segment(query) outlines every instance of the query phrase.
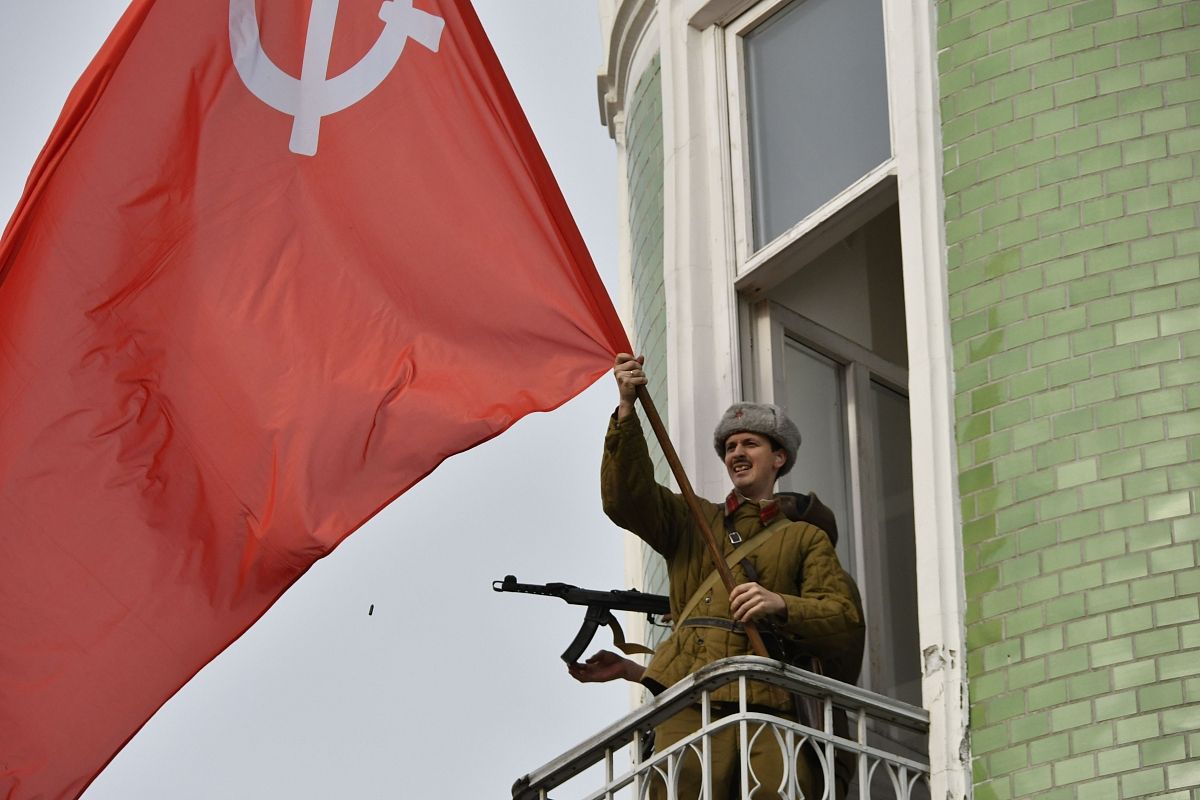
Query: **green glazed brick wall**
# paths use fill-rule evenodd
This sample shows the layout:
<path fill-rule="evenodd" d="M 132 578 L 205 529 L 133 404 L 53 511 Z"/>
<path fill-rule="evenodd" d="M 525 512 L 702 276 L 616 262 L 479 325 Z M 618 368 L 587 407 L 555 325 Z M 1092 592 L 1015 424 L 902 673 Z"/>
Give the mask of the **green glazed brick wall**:
<path fill-rule="evenodd" d="M 1200 3 L 1147 0 L 938 0 L 937 6 L 947 243 L 964 547 L 971 738 L 976 800 L 1158 797 L 1179 800 L 1200 795 L 1200 375 Z"/>
<path fill-rule="evenodd" d="M 625 135 L 630 229 L 634 343 L 637 351 L 645 356 L 649 381 L 648 389 L 664 422 L 668 419 L 666 331 L 664 277 L 663 222 L 664 218 L 663 195 L 664 173 L 661 74 L 660 58 L 656 55 L 640 77 L 628 102 L 625 124 Z M 667 585 L 665 566 L 661 558 L 647 548 L 643 568 L 644 586 L 647 591 L 665 593 Z M 659 483 L 669 484 L 670 474 L 666 459 L 653 436 L 647 436 Z M 649 434 L 650 429 L 643 416 L 643 428 Z"/>

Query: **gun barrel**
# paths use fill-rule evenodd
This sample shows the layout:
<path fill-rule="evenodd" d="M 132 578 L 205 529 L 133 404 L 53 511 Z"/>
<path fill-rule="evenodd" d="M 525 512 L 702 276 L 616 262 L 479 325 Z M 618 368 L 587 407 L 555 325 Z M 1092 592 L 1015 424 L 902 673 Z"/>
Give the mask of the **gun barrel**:
<path fill-rule="evenodd" d="M 669 600 L 666 596 L 646 593 L 635 590 L 615 590 L 603 591 L 583 589 L 570 584 L 560 583 L 551 583 L 543 585 L 519 583 L 514 575 L 506 575 L 503 581 L 493 581 L 493 590 L 499 592 L 513 592 L 558 597 L 571 605 L 600 606 L 613 610 L 621 610 L 662 615 L 669 612 Z"/>
<path fill-rule="evenodd" d="M 549 596 L 564 597 L 565 591 L 578 588 L 567 584 L 555 583 L 543 585 L 519 583 L 514 575 L 508 575 L 501 581 L 493 581 L 493 590 L 497 592 L 506 592 L 523 593 Z"/>

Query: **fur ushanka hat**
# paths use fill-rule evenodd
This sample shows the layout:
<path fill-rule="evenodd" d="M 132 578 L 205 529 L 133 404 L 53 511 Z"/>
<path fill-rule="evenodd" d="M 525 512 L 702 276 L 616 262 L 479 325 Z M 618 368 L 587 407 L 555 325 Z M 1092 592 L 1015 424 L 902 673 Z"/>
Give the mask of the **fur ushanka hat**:
<path fill-rule="evenodd" d="M 786 461 L 779 471 L 778 478 L 789 472 L 794 465 L 797 451 L 801 443 L 801 433 L 780 407 L 769 404 L 745 403 L 734 403 L 723 415 L 714 432 L 714 448 L 718 456 L 724 460 L 726 439 L 734 433 L 747 432 L 759 434 L 769 438 L 786 453 Z"/>

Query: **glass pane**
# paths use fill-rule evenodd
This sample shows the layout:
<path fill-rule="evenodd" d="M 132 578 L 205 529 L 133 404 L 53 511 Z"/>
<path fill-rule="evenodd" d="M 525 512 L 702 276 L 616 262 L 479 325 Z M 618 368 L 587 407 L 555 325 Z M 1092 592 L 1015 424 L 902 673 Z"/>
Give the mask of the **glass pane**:
<path fill-rule="evenodd" d="M 890 156 L 886 71 L 881 0 L 806 0 L 793 4 L 744 37 L 754 248 L 762 247 Z"/>
<path fill-rule="evenodd" d="M 908 398 L 876 382 L 871 382 L 871 412 L 874 418 L 875 485 L 878 493 L 874 499 L 879 530 L 865 532 L 872 539 L 866 548 L 871 555 L 865 566 L 871 590 L 867 594 L 867 618 L 870 631 L 868 659 L 873 690 L 916 705 L 921 705 L 919 640 L 917 622 L 916 565 Z"/>
<path fill-rule="evenodd" d="M 806 493 L 815 492 L 822 502 L 834 511 L 840 533 L 837 549 L 842 565 L 852 574 L 852 543 L 846 447 L 847 438 L 845 405 L 840 366 L 830 359 L 792 340 L 787 340 L 784 357 L 787 412 L 800 430 L 802 439 L 796 465 L 780 482 L 780 490 Z"/>

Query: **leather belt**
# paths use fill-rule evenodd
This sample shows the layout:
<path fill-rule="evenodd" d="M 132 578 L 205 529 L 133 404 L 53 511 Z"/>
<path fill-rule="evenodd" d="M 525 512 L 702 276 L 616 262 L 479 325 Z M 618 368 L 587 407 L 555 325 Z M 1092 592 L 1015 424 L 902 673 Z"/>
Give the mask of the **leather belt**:
<path fill-rule="evenodd" d="M 678 627 L 712 627 L 738 633 L 744 633 L 745 629 L 741 623 L 732 620 L 720 618 L 700 617 L 690 617 L 680 623 Z"/>

